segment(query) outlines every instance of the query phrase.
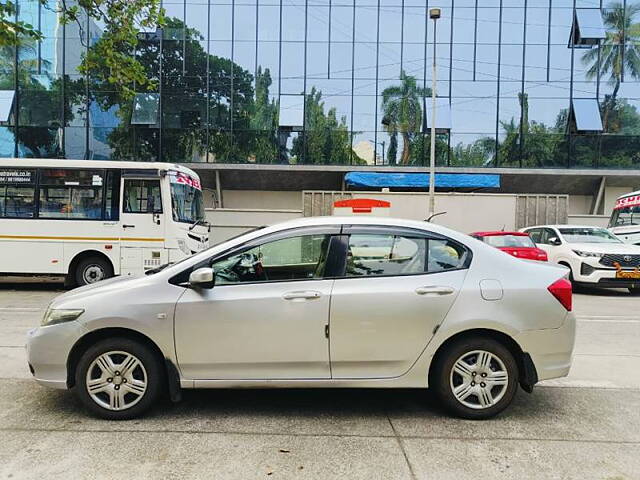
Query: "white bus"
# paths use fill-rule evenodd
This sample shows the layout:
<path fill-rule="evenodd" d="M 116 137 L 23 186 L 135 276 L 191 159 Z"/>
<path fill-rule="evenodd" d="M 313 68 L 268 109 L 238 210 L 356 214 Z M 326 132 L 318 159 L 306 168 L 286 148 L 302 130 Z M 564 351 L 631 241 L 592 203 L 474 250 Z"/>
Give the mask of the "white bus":
<path fill-rule="evenodd" d="M 0 275 L 65 275 L 67 285 L 85 285 L 116 275 L 134 275 L 170 262 L 174 262 L 209 247 L 209 225 L 205 222 L 202 189 L 198 175 L 188 168 L 168 163 L 127 162 L 89 160 L 23 159 L 0 159 Z"/>
<path fill-rule="evenodd" d="M 636 191 L 619 197 L 616 201 L 614 208 L 609 221 L 609 229 L 626 243 L 640 245 L 640 191 Z"/>

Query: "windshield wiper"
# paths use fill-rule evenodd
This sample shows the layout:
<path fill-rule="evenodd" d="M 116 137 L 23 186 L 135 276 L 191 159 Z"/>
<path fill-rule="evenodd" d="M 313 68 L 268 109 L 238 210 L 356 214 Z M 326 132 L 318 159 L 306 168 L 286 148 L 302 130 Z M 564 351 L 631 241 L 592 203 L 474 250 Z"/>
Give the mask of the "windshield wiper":
<path fill-rule="evenodd" d="M 204 219 L 198 219 L 189 227 L 189 231 L 191 231 L 197 226 L 201 224 L 203 224 L 203 225 L 207 223 Z"/>

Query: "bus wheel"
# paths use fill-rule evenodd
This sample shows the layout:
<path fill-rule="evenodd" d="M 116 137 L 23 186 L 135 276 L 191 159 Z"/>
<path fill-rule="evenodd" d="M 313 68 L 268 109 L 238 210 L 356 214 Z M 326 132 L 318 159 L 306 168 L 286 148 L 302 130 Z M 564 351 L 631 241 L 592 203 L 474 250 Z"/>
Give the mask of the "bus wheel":
<path fill-rule="evenodd" d="M 105 259 L 98 257 L 89 257 L 80 261 L 77 266 L 75 272 L 75 280 L 77 286 L 83 286 L 97 282 L 113 276 L 113 269 L 110 263 Z"/>

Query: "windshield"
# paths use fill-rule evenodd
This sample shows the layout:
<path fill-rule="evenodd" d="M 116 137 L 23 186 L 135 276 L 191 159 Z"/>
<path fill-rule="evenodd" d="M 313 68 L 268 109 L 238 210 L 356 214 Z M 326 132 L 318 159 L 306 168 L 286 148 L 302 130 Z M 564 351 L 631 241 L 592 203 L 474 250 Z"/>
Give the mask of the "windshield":
<path fill-rule="evenodd" d="M 523 235 L 492 235 L 482 237 L 482 240 L 486 243 L 492 246 L 500 248 L 506 247 L 507 248 L 519 248 L 524 247 L 535 248 L 535 245 L 529 236 Z"/>
<path fill-rule="evenodd" d="M 199 181 L 183 174 L 178 173 L 177 175 L 172 175 L 170 181 L 171 191 L 172 213 L 175 222 L 194 223 L 205 219 L 202 190 L 201 192 Z"/>
<path fill-rule="evenodd" d="M 560 232 L 567 242 L 572 243 L 623 243 L 619 239 L 603 228 L 581 228 L 577 227 L 575 228 L 559 228 Z"/>
<path fill-rule="evenodd" d="M 617 226 L 640 225 L 640 206 L 627 206 L 629 207 L 618 208 L 613 211 L 609 226 L 613 227 Z"/>

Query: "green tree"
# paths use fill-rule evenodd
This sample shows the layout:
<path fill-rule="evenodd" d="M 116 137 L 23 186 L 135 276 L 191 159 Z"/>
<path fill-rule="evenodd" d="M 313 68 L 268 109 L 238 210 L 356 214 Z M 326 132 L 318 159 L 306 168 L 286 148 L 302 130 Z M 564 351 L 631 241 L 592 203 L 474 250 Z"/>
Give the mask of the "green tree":
<path fill-rule="evenodd" d="M 201 43 L 201 34 L 195 29 L 187 28 L 181 20 L 169 17 L 165 21 L 167 30 L 176 33 L 176 40 L 164 40 L 162 48 L 162 79 L 158 78 L 160 70 L 160 46 L 157 40 L 140 42 L 135 56 L 154 82 L 162 82 L 162 105 L 163 147 L 162 158 L 168 161 L 197 161 L 204 155 L 211 155 L 213 160 L 228 159 L 232 161 L 246 160 L 255 155 L 256 138 L 250 130 L 254 111 L 253 75 L 227 58 L 207 54 Z M 106 111 L 117 105 L 120 124 L 108 137 L 115 158 L 127 158 L 139 160 L 152 160 L 156 156 L 158 125 L 149 126 L 131 125 L 132 100 L 121 91 L 110 92 L 103 76 L 99 76 L 91 85 L 92 98 Z M 261 79 L 263 89 L 271 80 Z M 229 132 L 233 129 L 233 139 Z M 233 89 L 230 81 L 233 76 Z M 209 134 L 207 138 L 207 120 Z"/>
<path fill-rule="evenodd" d="M 636 79 L 640 78 L 640 24 L 635 22 L 635 18 L 640 11 L 640 4 L 636 3 L 623 4 L 619 1 L 610 3 L 603 13 L 604 24 L 607 30 L 606 37 L 598 49 L 592 49 L 584 53 L 581 60 L 584 65 L 588 67 L 586 74 L 587 79 L 596 79 L 600 74 L 600 78 L 609 75 L 608 82 L 613 87 L 612 94 L 605 96 L 603 120 L 604 131 L 609 131 L 609 114 L 615 107 L 617 97 L 623 76 L 623 71 Z"/>
<path fill-rule="evenodd" d="M 103 32 L 100 38 L 89 46 L 88 53 L 83 54 L 82 61 L 78 69 L 81 74 L 101 75 L 103 80 L 109 83 L 113 89 L 121 91 L 124 96 L 131 98 L 135 92 L 134 85 L 138 88 L 145 86 L 152 87 L 153 83 L 147 75 L 143 66 L 133 54 L 138 44 L 138 33 L 140 28 L 153 28 L 163 25 L 163 11 L 160 7 L 160 0 L 61 0 L 56 4 L 47 0 L 36 0 L 45 8 L 57 13 L 62 24 L 77 22 L 82 32 L 85 26 L 81 20 L 84 13 L 96 23 L 103 25 Z M 42 33 L 35 27 L 20 20 L 16 21 L 16 3 L 12 0 L 0 2 L 0 46 L 17 46 L 29 41 L 36 41 L 42 39 Z"/>
<path fill-rule="evenodd" d="M 325 106 L 322 100 L 322 92 L 313 88 L 306 96 L 305 115 L 305 130 L 304 134 L 294 139 L 291 151 L 291 155 L 299 162 L 321 164 L 365 164 L 364 160 L 360 159 L 352 150 L 349 130 L 345 117 L 338 118 L 336 110 L 333 106 L 325 114 Z"/>
<path fill-rule="evenodd" d="M 399 133 L 403 136 L 403 149 L 400 162 L 406 166 L 410 161 L 412 137 L 421 131 L 422 119 L 422 113 L 421 102 L 422 98 L 431 94 L 430 90 L 418 86 L 415 77 L 408 75 L 402 69 L 399 85 L 387 87 L 382 93 L 383 126 L 392 138 Z M 387 158 L 392 159 L 390 151 Z"/>

